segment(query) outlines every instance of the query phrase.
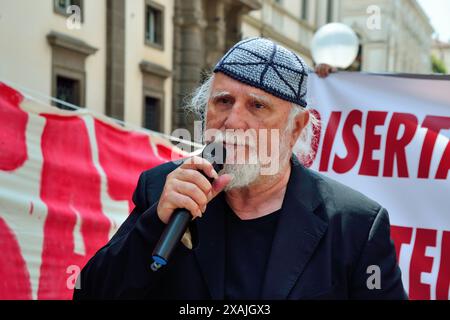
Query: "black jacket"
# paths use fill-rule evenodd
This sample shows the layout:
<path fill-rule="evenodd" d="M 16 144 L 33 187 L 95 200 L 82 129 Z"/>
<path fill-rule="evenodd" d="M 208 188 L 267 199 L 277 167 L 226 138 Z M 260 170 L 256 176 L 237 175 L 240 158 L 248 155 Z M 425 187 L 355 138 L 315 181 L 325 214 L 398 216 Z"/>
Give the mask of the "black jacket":
<path fill-rule="evenodd" d="M 390 228 L 387 210 L 360 193 L 306 168 L 294 161 L 267 268 L 261 294 L 262 299 L 406 299 L 393 243 L 390 238 Z M 142 173 L 133 197 L 136 207 L 111 240 L 89 261 L 80 274 L 81 289 L 75 290 L 73 299 L 224 299 L 224 269 L 225 263 L 224 242 L 224 193 L 220 194 L 209 203 L 203 218 L 194 220 L 190 228 L 193 237 L 194 249 L 190 250 L 180 243 L 168 265 L 153 273 L 150 268 L 152 251 L 165 226 L 157 217 L 156 208 L 167 175 L 177 167 L 174 163 L 167 163 Z M 380 289 L 369 289 L 366 283 L 373 284 L 373 276 L 377 272 L 370 269 L 372 265 L 378 266 L 380 271 Z"/>

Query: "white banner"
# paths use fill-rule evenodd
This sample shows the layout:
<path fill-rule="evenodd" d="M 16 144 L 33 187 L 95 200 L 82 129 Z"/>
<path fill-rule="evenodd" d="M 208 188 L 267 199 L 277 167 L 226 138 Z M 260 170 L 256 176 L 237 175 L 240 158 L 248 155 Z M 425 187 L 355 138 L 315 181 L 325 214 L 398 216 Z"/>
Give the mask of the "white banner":
<path fill-rule="evenodd" d="M 450 271 L 450 183 L 449 179 L 450 159 L 450 79 L 442 77 L 409 77 L 351 73 L 336 73 L 323 80 L 312 74 L 309 85 L 309 106 L 319 112 L 322 121 L 318 149 L 312 168 L 357 190 L 380 203 L 389 211 L 392 228 L 391 235 L 394 240 L 405 287 L 411 299 L 449 299 Z"/>

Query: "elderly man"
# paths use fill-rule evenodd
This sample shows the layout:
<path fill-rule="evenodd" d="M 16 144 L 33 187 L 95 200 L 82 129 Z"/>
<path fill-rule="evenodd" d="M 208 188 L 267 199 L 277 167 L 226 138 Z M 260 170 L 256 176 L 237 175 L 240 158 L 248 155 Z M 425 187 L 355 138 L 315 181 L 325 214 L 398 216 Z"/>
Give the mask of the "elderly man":
<path fill-rule="evenodd" d="M 406 299 L 393 243 L 390 239 L 388 213 L 382 206 L 351 189 L 304 167 L 293 153 L 293 148 L 310 133 L 313 114 L 309 112 L 305 98 L 308 68 L 302 59 L 292 52 L 267 39 L 252 38 L 241 41 L 228 51 L 215 67 L 214 73 L 193 96 L 194 107 L 206 112 L 206 129 L 220 132 L 253 130 L 256 134 L 256 142 L 243 143 L 247 161 L 250 149 L 261 151 L 265 129 L 276 133 L 277 140 L 269 139 L 266 147 L 269 151 L 271 162 L 277 162 L 276 170 L 267 175 L 261 172 L 268 166 L 257 159 L 256 163 L 228 163 L 228 158 L 221 173 L 215 172 L 210 163 L 198 157 L 192 157 L 180 164 L 170 162 L 142 173 L 134 194 L 135 209 L 107 245 L 97 252 L 80 274 L 80 289 L 75 290 L 74 299 L 145 299 Z M 194 218 L 189 227 L 192 245 L 179 244 L 167 265 L 157 272 L 151 270 L 152 252 L 175 208 L 187 208 Z M 229 152 L 236 149 L 239 144 L 228 139 L 225 133 L 224 144 Z M 205 176 L 216 179 L 211 184 Z"/>

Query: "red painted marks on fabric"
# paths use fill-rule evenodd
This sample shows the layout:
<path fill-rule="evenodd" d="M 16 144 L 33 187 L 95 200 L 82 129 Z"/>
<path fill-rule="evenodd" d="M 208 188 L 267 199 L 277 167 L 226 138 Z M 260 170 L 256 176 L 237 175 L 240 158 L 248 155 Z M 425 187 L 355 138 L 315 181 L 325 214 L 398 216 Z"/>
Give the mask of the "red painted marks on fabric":
<path fill-rule="evenodd" d="M 17 240 L 12 230 L 7 225 L 5 221 L 0 216 L 0 280 L 0 300 L 23 300 L 32 298 L 30 278 L 27 267 Z"/>
<path fill-rule="evenodd" d="M 186 157 L 176 152 L 171 148 L 165 145 L 160 144 L 156 144 L 156 146 L 158 153 L 159 158 L 160 158 L 164 161 L 162 162 L 175 161 Z"/>
<path fill-rule="evenodd" d="M 2 83 L 0 83 L 0 166 L 0 170 L 11 171 L 21 167 L 27 159 L 27 151 L 25 135 L 26 126 L 28 119 L 27 113 L 20 109 L 19 105 L 23 100 L 23 96 L 18 92 Z"/>
<path fill-rule="evenodd" d="M 118 129 L 101 121 L 95 120 L 95 126 L 96 138 L 98 143 L 99 157 L 100 164 L 104 170 L 107 177 L 107 185 L 108 193 L 113 200 L 127 200 L 129 204 L 129 211 L 133 210 L 132 195 L 137 183 L 138 178 L 141 172 L 161 164 L 170 160 L 170 149 L 166 150 L 164 146 L 160 145 L 157 146 L 159 156 L 156 155 L 151 148 L 149 136 L 143 133 L 126 131 Z"/>
<path fill-rule="evenodd" d="M 38 295 L 38 299 L 70 299 L 73 291 L 67 287 L 67 271 L 72 265 L 83 267 L 89 258 L 93 256 L 100 247 L 107 243 L 110 226 L 110 220 L 102 213 L 100 198 L 100 177 L 93 163 L 90 143 L 86 126 L 82 119 L 78 117 L 65 117 L 54 115 L 43 115 L 47 120 L 42 136 L 41 146 L 44 160 L 42 170 L 40 195 L 42 200 L 48 207 L 48 213 L 44 227 L 44 239 Z M 80 241 L 75 244 L 75 234 L 79 231 Z"/>

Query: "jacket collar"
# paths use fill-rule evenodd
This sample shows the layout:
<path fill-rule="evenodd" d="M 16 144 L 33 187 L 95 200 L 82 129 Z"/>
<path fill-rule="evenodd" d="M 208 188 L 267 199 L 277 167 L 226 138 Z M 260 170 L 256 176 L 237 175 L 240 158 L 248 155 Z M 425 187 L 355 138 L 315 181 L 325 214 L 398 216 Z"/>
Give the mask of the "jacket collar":
<path fill-rule="evenodd" d="M 272 246 L 271 253 L 268 261 L 265 278 L 263 284 L 261 295 L 261 299 L 286 299 L 296 283 L 315 250 L 320 240 L 324 234 L 327 228 L 327 223 L 314 214 L 315 209 L 322 203 L 316 181 L 310 171 L 302 166 L 298 162 L 294 161 L 284 200 Z"/>
<path fill-rule="evenodd" d="M 224 298 L 225 255 L 225 213 L 226 204 L 225 195 L 223 192 L 218 195 L 209 203 L 202 219 L 196 219 L 196 229 L 198 238 L 197 245 L 194 249 L 195 254 L 198 261 L 205 281 L 210 291 L 212 299 L 216 300 L 220 300 Z"/>
<path fill-rule="evenodd" d="M 327 223 L 314 214 L 314 210 L 319 206 L 322 201 L 317 187 L 317 183 L 309 170 L 303 167 L 294 156 L 292 163 L 292 169 L 275 234 L 263 284 L 261 295 L 262 299 L 286 299 L 319 243 L 327 228 Z M 225 251 L 225 211 L 226 205 L 224 193 L 221 193 L 209 203 L 203 218 L 196 221 L 198 236 L 198 245 L 194 250 L 206 283 L 213 299 L 224 299 Z"/>

